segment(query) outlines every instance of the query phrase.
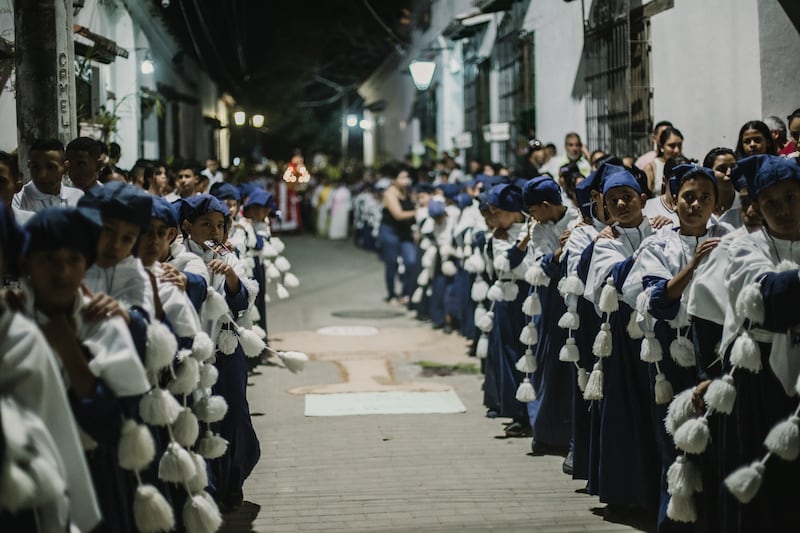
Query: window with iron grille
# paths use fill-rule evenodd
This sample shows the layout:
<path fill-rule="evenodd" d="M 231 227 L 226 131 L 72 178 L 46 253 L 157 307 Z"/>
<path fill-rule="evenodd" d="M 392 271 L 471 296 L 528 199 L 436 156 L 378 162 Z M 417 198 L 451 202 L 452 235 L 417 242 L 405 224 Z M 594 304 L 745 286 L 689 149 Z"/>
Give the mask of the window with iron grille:
<path fill-rule="evenodd" d="M 463 50 L 464 58 L 464 131 L 472 133 L 472 146 L 466 150 L 467 160 L 476 159 L 482 162 L 488 162 L 490 156 L 488 143 L 484 142 L 481 126 L 489 121 L 489 62 L 479 57 L 480 45 L 484 37 L 485 31 L 480 31 L 465 41 Z"/>
<path fill-rule="evenodd" d="M 652 89 L 650 83 L 650 61 L 649 22 L 640 8 L 631 13 L 629 0 L 597 0 L 593 5 L 585 26 L 584 38 L 585 80 L 587 87 L 586 101 L 587 145 L 590 150 L 599 149 L 621 156 L 638 154 L 650 150 L 648 138 L 652 125 Z"/>

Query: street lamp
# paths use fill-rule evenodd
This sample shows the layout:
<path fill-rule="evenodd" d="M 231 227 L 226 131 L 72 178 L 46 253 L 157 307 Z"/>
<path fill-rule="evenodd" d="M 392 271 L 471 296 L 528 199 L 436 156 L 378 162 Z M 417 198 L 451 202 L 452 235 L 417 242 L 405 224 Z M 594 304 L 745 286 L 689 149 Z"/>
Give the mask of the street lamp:
<path fill-rule="evenodd" d="M 246 116 L 245 112 L 240 110 L 241 111 L 238 111 L 234 112 L 233 116 L 234 118 L 234 122 L 236 126 L 242 126 L 245 124 L 246 120 Z"/>
<path fill-rule="evenodd" d="M 154 73 L 154 65 L 151 59 L 147 56 L 142 62 L 140 67 L 141 73 L 146 75 Z"/>
<path fill-rule="evenodd" d="M 264 124 L 265 120 L 265 119 L 264 115 L 260 114 L 256 114 L 252 116 L 252 126 L 255 128 L 262 128 Z"/>
<path fill-rule="evenodd" d="M 348 127 L 354 127 L 359 124 L 358 123 L 358 119 L 357 115 L 353 114 L 348 114 L 346 118 L 346 123 Z"/>
<path fill-rule="evenodd" d="M 424 60 L 423 61 L 415 60 L 409 64 L 409 70 L 411 74 L 413 82 L 418 90 L 423 91 L 428 89 L 432 81 L 435 72 L 436 64 L 434 61 Z"/>

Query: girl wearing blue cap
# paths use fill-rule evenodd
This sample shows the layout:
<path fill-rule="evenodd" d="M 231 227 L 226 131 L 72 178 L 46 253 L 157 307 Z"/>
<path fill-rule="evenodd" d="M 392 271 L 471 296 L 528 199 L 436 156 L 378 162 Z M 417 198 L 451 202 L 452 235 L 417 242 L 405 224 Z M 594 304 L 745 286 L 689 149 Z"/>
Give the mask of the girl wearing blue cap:
<path fill-rule="evenodd" d="M 735 383 L 735 398 L 729 415 L 723 419 L 722 475 L 725 479 L 725 488 L 736 497 L 723 493 L 720 530 L 741 532 L 754 530 L 787 531 L 796 529 L 796 499 L 791 489 L 800 475 L 800 466 L 792 449 L 796 449 L 796 419 L 784 420 L 791 415 L 797 416 L 796 388 L 800 365 L 797 328 L 800 323 L 797 302 L 800 297 L 800 280 L 798 268 L 800 257 L 800 169 L 794 161 L 768 155 L 758 155 L 739 160 L 736 172 L 746 178 L 748 192 L 763 219 L 763 228 L 732 241 L 728 252 L 729 262 L 726 272 L 728 303 L 720 353 L 725 354 L 725 369 Z M 710 385 L 704 396 L 707 405 L 713 397 Z"/>
<path fill-rule="evenodd" d="M 82 286 L 85 271 L 97 255 L 97 241 L 100 231 L 99 215 L 90 211 L 71 208 L 48 208 L 38 213 L 27 224 L 30 240 L 24 258 L 23 288 L 29 295 L 25 298 L 26 313 L 37 322 L 61 362 L 66 375 L 72 412 L 84 435 L 84 446 L 101 510 L 105 520 L 104 531 L 133 531 L 133 478 L 121 468 L 121 462 L 134 456 L 117 454 L 124 420 L 137 416 L 139 398 L 151 388 L 127 325 L 121 316 L 126 311 L 106 296 L 91 297 Z"/>
<path fill-rule="evenodd" d="M 591 439 L 594 450 L 589 471 L 589 492 L 599 496 L 600 501 L 607 504 L 605 511 L 607 518 L 618 519 L 629 513 L 654 512 L 658 504 L 658 470 L 660 464 L 651 427 L 648 366 L 639 359 L 640 343 L 629 324 L 633 314 L 630 306 L 620 301 L 620 292 L 632 262 L 632 257 L 653 230 L 642 209 L 647 199 L 635 177 L 624 168 L 606 164 L 603 168 L 603 202 L 613 220 L 611 238 L 599 238 L 595 243 L 586 279 L 584 297 L 590 302 L 603 322 L 590 350 L 596 358 L 584 392 L 584 399 L 593 401 L 591 412 Z M 624 479 L 618 474 L 625 470 Z"/>
<path fill-rule="evenodd" d="M 528 293 L 529 286 L 524 280 L 526 271 L 532 265 L 532 258 L 529 252 L 528 222 L 523 210 L 522 191 L 514 185 L 500 184 L 490 190 L 487 201 L 492 212 L 493 234 L 487 245 L 489 260 L 487 264 L 492 266 L 495 281 L 488 293 L 489 299 L 493 301 L 493 314 L 485 374 L 484 403 L 489 410 L 497 406 L 497 416 L 511 418 L 512 422 L 506 429 L 506 437 L 530 437 L 531 431 L 525 404 L 517 400 L 516 392 L 524 377 L 516 368 L 516 362 L 528 347 L 520 339 L 520 332 L 525 328 L 526 320 L 522 310 L 522 304 Z"/>
<path fill-rule="evenodd" d="M 224 454 L 212 463 L 216 491 L 214 495 L 223 510 L 231 510 L 241 505 L 243 498 L 242 486 L 260 457 L 260 447 L 252 424 L 247 397 L 247 368 L 243 343 L 247 343 L 250 333 L 236 323 L 253 303 L 258 290 L 257 283 L 247 278 L 242 262 L 222 244 L 227 233 L 229 208 L 211 195 L 202 194 L 181 200 L 179 216 L 186 249 L 202 258 L 209 271 L 209 296 L 200 314 L 204 329 L 217 344 L 215 365 L 220 373 L 211 391 L 225 398 L 228 405 L 227 412 L 218 424 L 219 433 L 229 444 Z"/>
<path fill-rule="evenodd" d="M 653 399 L 653 420 L 659 422 L 664 419 L 674 391 L 683 391 L 697 384 L 696 356 L 690 335 L 687 308 L 690 285 L 700 264 L 719 243 L 721 237 L 731 229 L 727 226 L 709 222 L 717 203 L 717 182 L 712 170 L 692 165 L 683 165 L 675 168 L 669 181 L 680 223 L 679 227 L 662 229 L 643 243 L 623 288 L 626 303 L 636 308 L 645 338 L 642 342 L 641 359 L 652 363 L 650 370 Z M 685 522 L 691 513 L 683 511 L 694 503 L 691 493 L 668 484 L 668 470 L 677 459 L 676 446 L 683 446 L 680 438 L 673 438 L 675 428 L 655 423 L 655 435 L 661 458 L 661 493 L 658 522 L 660 530 L 679 531 L 687 529 L 680 522 Z M 683 445 L 684 451 L 691 451 L 693 447 Z"/>
<path fill-rule="evenodd" d="M 523 202 L 535 223 L 531 228 L 529 245 L 530 253 L 538 271 L 544 274 L 538 281 L 531 278 L 527 280 L 539 285 L 536 289 L 541 305 L 541 310 L 538 340 L 535 350 L 537 369 L 532 378 L 537 398 L 527 404 L 534 439 L 532 446 L 535 453 L 548 453 L 568 450 L 571 433 L 571 402 L 574 374 L 569 367 L 559 362 L 558 355 L 566 336 L 564 331 L 557 325 L 566 308 L 557 288 L 561 279 L 560 264 L 562 249 L 570 230 L 581 221 L 580 212 L 563 204 L 561 190 L 557 182 L 547 175 L 529 180 L 523 190 Z"/>
<path fill-rule="evenodd" d="M 101 516 L 91 478 L 81 444 L 78 429 L 72 414 L 58 358 L 35 323 L 8 305 L 4 298 L 0 298 L 0 379 L 0 447 L 4 450 L 0 457 L 3 493 L 0 497 L 0 521 L 8 531 L 37 531 L 37 524 L 42 531 L 66 531 L 71 523 L 84 531 L 90 531 L 100 522 Z M 10 208 L 0 202 L 0 275 L 18 275 L 19 260 L 28 236 L 14 223 Z M 26 475 L 9 480 L 12 468 L 18 473 L 26 471 L 33 460 L 43 461 L 52 467 L 51 477 L 44 480 Z M 46 495 L 43 489 L 45 481 L 56 487 L 62 482 L 66 489 L 63 493 Z M 14 481 L 33 481 L 27 487 Z M 13 433 L 13 440 L 7 437 Z"/>

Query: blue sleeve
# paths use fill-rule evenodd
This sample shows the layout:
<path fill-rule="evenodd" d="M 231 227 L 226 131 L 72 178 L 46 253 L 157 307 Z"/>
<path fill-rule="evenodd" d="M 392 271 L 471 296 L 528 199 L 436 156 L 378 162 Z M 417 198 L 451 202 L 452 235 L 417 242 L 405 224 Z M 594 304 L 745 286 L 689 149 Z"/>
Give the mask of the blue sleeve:
<path fill-rule="evenodd" d="M 256 232 L 256 242 L 255 249 L 258 250 L 262 250 L 264 245 L 264 237 Z"/>
<path fill-rule="evenodd" d="M 203 277 L 197 274 L 185 272 L 183 273 L 187 278 L 187 284 L 186 293 L 193 305 L 195 310 L 199 312 L 200 308 L 205 300 L 207 295 L 207 283 Z"/>
<path fill-rule="evenodd" d="M 654 287 L 650 297 L 649 308 L 649 312 L 654 318 L 664 320 L 673 320 L 677 315 L 680 308 L 680 299 L 676 300 L 671 300 L 667 298 L 666 291 L 666 287 L 669 280 L 653 276 L 644 276 L 642 280 L 643 288 L 647 288 Z"/>
<path fill-rule="evenodd" d="M 149 316 L 144 310 L 135 306 L 129 309 L 130 322 L 129 323 L 129 329 L 137 352 L 143 364 L 145 364 L 146 360 L 147 330 L 149 323 Z"/>
<path fill-rule="evenodd" d="M 560 264 L 554 260 L 554 255 L 552 252 L 543 256 L 540 260 L 540 265 L 545 273 L 547 274 L 550 279 L 559 279 L 560 275 Z"/>
<path fill-rule="evenodd" d="M 227 289 L 227 282 L 225 285 L 225 299 L 230 309 L 234 315 L 238 315 L 238 313 L 248 308 L 248 292 L 240 278 L 240 287 L 238 292 L 234 294 L 230 294 Z"/>
<path fill-rule="evenodd" d="M 486 236 L 485 232 L 479 232 L 473 235 L 473 240 L 472 242 L 473 248 L 477 248 L 482 249 L 486 244 Z"/>
<path fill-rule="evenodd" d="M 761 294 L 764 301 L 765 321 L 762 325 L 766 330 L 782 333 L 793 327 L 797 326 L 800 321 L 800 307 L 796 304 L 800 299 L 800 277 L 798 277 L 798 270 L 767 274 L 761 280 Z"/>
<path fill-rule="evenodd" d="M 521 252 L 516 244 L 506 252 L 510 263 L 510 268 L 513 269 L 520 265 L 524 258 L 527 252 L 527 249 Z"/>
<path fill-rule="evenodd" d="M 581 254 L 577 267 L 576 273 L 583 283 L 586 283 L 588 277 L 588 273 L 590 268 L 595 242 L 593 241 L 587 246 Z"/>
<path fill-rule="evenodd" d="M 632 268 L 634 261 L 632 257 L 629 257 L 624 260 L 616 264 L 612 267 L 611 276 L 613 279 L 618 292 L 622 293 L 622 288 Z"/>

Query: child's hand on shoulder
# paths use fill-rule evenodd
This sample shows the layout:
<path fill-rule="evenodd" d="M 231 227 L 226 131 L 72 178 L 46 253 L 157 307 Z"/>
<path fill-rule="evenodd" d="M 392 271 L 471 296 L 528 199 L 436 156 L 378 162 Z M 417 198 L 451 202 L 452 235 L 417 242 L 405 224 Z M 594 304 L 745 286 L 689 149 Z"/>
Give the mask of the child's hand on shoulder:
<path fill-rule="evenodd" d="M 82 289 L 85 295 L 89 297 L 90 301 L 83 307 L 82 314 L 86 320 L 101 320 L 117 316 L 122 317 L 126 323 L 130 323 L 130 317 L 127 311 L 118 301 L 107 294 L 103 293 L 92 293 L 86 286 L 82 285 Z"/>

